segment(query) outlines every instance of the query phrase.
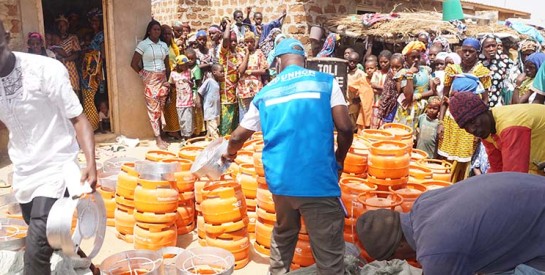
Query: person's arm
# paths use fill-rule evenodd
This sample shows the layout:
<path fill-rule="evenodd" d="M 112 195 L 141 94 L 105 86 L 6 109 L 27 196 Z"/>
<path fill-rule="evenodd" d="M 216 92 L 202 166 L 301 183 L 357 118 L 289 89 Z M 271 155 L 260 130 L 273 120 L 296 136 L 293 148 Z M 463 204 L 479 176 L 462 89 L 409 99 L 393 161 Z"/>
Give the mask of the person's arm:
<path fill-rule="evenodd" d="M 273 27 L 280 27 L 282 26 L 285 19 L 287 15 L 287 11 L 288 10 L 284 9 L 282 14 L 276 21 L 279 23 Z"/>
<path fill-rule="evenodd" d="M 171 71 L 170 67 L 170 63 L 168 53 L 166 57 L 165 56 L 164 62 L 166 70 L 166 78 L 169 79 Z"/>
<path fill-rule="evenodd" d="M 76 133 L 76 137 L 79 145 L 85 156 L 86 160 L 86 167 L 81 172 L 81 182 L 87 182 L 91 187 L 95 191 L 97 180 L 97 175 L 95 157 L 95 146 L 93 129 L 84 113 L 83 113 L 78 116 L 70 119 L 74 127 Z"/>
<path fill-rule="evenodd" d="M 338 173 L 341 174 L 344 166 L 344 161 L 347 153 L 352 144 L 353 138 L 353 125 L 348 113 L 348 109 L 343 95 L 339 85 L 337 81 L 334 81 L 333 83 L 331 99 L 331 108 L 333 120 L 337 131 L 337 149 L 335 153 L 337 164 L 339 169 Z"/>
<path fill-rule="evenodd" d="M 246 16 L 243 20 L 243 23 L 246 24 L 251 25 L 251 23 L 250 14 L 252 9 L 251 7 L 247 7 L 246 10 Z"/>
<path fill-rule="evenodd" d="M 246 73 L 246 69 L 248 65 L 249 57 L 250 54 L 248 48 L 244 48 L 245 53 L 244 54 L 242 61 L 238 68 L 238 71 L 239 75 L 242 75 Z"/>
<path fill-rule="evenodd" d="M 531 146 L 531 139 L 532 131 L 530 128 L 522 126 L 513 126 L 503 130 L 499 135 L 501 142 L 502 168 L 501 172 L 517 172 L 528 173 L 529 169 Z"/>
<path fill-rule="evenodd" d="M 511 104 L 515 104 L 524 103 L 521 101 L 521 97 L 519 96 L 520 86 L 523 82 L 525 79 L 525 73 L 524 73 L 519 74 L 519 75 L 515 81 L 515 88 L 513 92 L 512 101 L 511 99 Z M 532 93 L 531 91 L 527 91 L 531 94 Z M 528 99 L 527 97 L 526 102 Z"/>
<path fill-rule="evenodd" d="M 264 55 L 261 51 L 262 50 L 258 50 L 257 54 L 258 62 L 258 69 L 252 70 L 246 70 L 246 74 L 257 76 L 261 76 L 267 73 L 268 65 L 267 61 Z"/>
<path fill-rule="evenodd" d="M 138 74 L 140 74 L 140 72 L 142 69 L 141 65 L 142 61 L 142 55 L 139 53 L 135 51 L 132 58 L 131 63 L 131 68 Z"/>
<path fill-rule="evenodd" d="M 503 152 L 498 149 L 491 143 L 485 140 L 482 140 L 482 143 L 485 148 L 487 156 L 488 156 L 488 161 L 490 165 L 490 167 L 486 173 L 502 172 L 503 166 L 502 153 Z"/>
<path fill-rule="evenodd" d="M 362 60 L 364 60 L 364 61 L 372 54 L 373 44 L 373 39 L 372 37 L 368 37 L 368 39 L 366 51 Z"/>
<path fill-rule="evenodd" d="M 225 20 L 226 24 L 226 26 L 223 35 L 222 48 L 226 48 L 225 49 L 229 48 L 230 42 L 230 28 L 231 24 L 230 20 L 226 18 Z"/>

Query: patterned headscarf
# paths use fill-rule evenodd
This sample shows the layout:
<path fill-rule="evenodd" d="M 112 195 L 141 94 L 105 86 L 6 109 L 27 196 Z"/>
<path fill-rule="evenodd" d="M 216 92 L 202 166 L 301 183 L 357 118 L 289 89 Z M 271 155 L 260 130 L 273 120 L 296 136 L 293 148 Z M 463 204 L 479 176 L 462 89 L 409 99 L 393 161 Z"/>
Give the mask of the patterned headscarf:
<path fill-rule="evenodd" d="M 469 37 L 471 38 L 467 38 L 462 42 L 462 46 L 468 46 L 472 47 L 479 52 L 480 52 L 481 48 L 481 44 L 477 39 L 473 38 Z"/>
<path fill-rule="evenodd" d="M 55 20 L 56 24 L 57 23 L 61 21 L 63 21 L 66 22 L 69 26 L 69 21 L 67 17 L 63 14 L 62 14 L 58 16 Z"/>
<path fill-rule="evenodd" d="M 496 35 L 488 33 L 489 34 L 484 34 L 480 41 L 481 48 L 483 47 L 484 41 L 488 39 L 492 39 L 496 41 L 497 37 Z"/>
<path fill-rule="evenodd" d="M 449 54 L 445 52 L 441 52 L 437 54 L 435 60 L 440 60 L 445 61 L 445 60 Z"/>
<path fill-rule="evenodd" d="M 278 28 L 273 28 L 267 36 L 259 45 L 260 48 L 263 53 L 264 53 L 266 57 L 274 47 L 274 41 L 273 36 L 275 38 L 276 36 L 281 34 L 281 30 Z"/>
<path fill-rule="evenodd" d="M 540 45 L 537 42 L 533 40 L 522 40 L 524 41 L 520 42 L 519 49 L 520 52 L 525 52 L 523 51 L 531 50 L 534 52 L 538 51 L 540 49 Z"/>
<path fill-rule="evenodd" d="M 94 17 L 99 17 L 100 19 L 103 15 L 102 10 L 98 9 L 99 8 L 95 8 L 91 10 L 87 13 L 88 20 L 90 20 Z"/>
<path fill-rule="evenodd" d="M 417 51 L 422 52 L 426 50 L 426 45 L 420 41 L 412 41 L 408 43 L 403 50 L 402 53 L 404 56 L 409 54 L 413 51 Z"/>
<path fill-rule="evenodd" d="M 448 53 L 447 57 L 451 58 L 453 60 L 454 64 L 458 65 L 461 64 L 461 57 L 456 53 L 450 52 L 452 53 Z"/>
<path fill-rule="evenodd" d="M 207 37 L 207 34 L 205 30 L 198 30 L 196 34 L 196 38 L 203 37 Z"/>
<path fill-rule="evenodd" d="M 434 39 L 432 44 L 439 43 L 442 45 L 442 51 L 445 52 L 450 53 L 451 51 L 450 47 L 450 43 L 449 43 L 447 38 L 443 36 L 439 36 Z"/>
<path fill-rule="evenodd" d="M 322 49 L 317 55 L 317 57 L 331 57 L 333 54 L 335 49 L 337 38 L 337 34 L 333 33 L 332 33 L 328 35 L 325 41 Z"/>
<path fill-rule="evenodd" d="M 27 40 L 29 40 L 33 38 L 37 39 L 42 42 L 43 42 L 43 37 L 40 33 L 36 32 L 29 32 L 27 38 Z"/>
<path fill-rule="evenodd" d="M 526 61 L 528 61 L 534 64 L 535 65 L 537 70 L 539 70 L 541 66 L 545 61 L 545 53 L 538 52 L 532 54 L 527 57 Z"/>

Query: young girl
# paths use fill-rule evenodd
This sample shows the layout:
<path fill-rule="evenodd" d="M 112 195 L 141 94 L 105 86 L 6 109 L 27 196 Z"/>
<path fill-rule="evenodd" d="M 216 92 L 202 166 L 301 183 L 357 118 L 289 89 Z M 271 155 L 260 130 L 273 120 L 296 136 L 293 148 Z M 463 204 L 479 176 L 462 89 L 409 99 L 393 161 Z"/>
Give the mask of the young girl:
<path fill-rule="evenodd" d="M 99 104 L 99 128 L 101 132 L 101 133 L 105 133 L 110 130 L 110 124 L 109 109 L 107 101 L 101 101 Z"/>
<path fill-rule="evenodd" d="M 379 54 L 378 61 L 380 69 L 374 72 L 371 79 L 371 85 L 374 91 L 373 112 L 371 122 L 371 129 L 378 129 L 380 125 L 379 112 L 380 101 L 383 90 L 383 86 L 390 68 L 390 60 L 392 56 L 392 52 L 385 50 Z"/>
<path fill-rule="evenodd" d="M 193 108 L 194 104 L 192 87 L 193 83 L 191 79 L 191 72 L 188 65 L 189 59 L 184 55 L 180 55 L 176 57 L 176 64 L 175 71 L 171 72 L 169 82 L 174 89 L 175 87 L 177 94 L 176 101 L 176 105 L 181 131 L 181 136 L 185 139 L 190 138 L 193 132 Z"/>
<path fill-rule="evenodd" d="M 437 96 L 433 96 L 428 99 L 428 103 L 426 108 L 425 113 L 421 114 L 417 119 L 417 125 L 416 129 L 417 135 L 417 143 L 416 148 L 424 151 L 428 154 L 429 158 L 436 158 L 437 154 L 437 129 L 439 124 L 438 115 L 441 103 L 441 99 Z"/>
<path fill-rule="evenodd" d="M 28 35 L 27 46 L 28 44 L 28 53 L 31 53 L 46 56 L 53 58 L 56 58 L 55 54 L 50 50 L 45 48 L 44 45 L 44 40 L 41 34 L 36 32 L 30 32 Z"/>
<path fill-rule="evenodd" d="M 382 124 L 392 122 L 396 114 L 398 102 L 397 101 L 398 96 L 397 87 L 397 83 L 394 77 L 403 67 L 404 59 L 401 54 L 393 54 L 390 60 L 390 69 L 387 74 L 384 83 L 379 105 L 377 117 L 378 121 L 377 130 Z"/>
<path fill-rule="evenodd" d="M 443 94 L 443 90 L 444 86 L 443 82 L 445 74 L 444 70 L 446 67 L 446 59 L 448 55 L 446 52 L 441 52 L 436 55 L 433 65 L 433 69 L 432 76 L 433 80 L 430 83 L 431 88 L 434 93 L 435 94 L 441 98 L 442 98 Z"/>

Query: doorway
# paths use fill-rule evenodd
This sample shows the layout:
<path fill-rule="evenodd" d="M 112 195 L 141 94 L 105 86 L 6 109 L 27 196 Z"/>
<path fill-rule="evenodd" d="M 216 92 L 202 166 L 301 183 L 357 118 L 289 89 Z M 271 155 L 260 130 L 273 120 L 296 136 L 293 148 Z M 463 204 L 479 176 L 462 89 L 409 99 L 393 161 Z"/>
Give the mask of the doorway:
<path fill-rule="evenodd" d="M 97 133 L 111 131 L 111 126 L 105 121 L 110 121 L 108 82 L 107 68 L 106 64 L 108 60 L 105 48 L 107 36 L 104 32 L 106 24 L 102 0 L 40 0 L 42 5 L 44 26 L 48 47 L 62 47 L 66 53 L 59 53 L 55 51 L 56 56 L 68 69 L 72 85 L 79 97 L 86 115 Z M 64 30 L 61 21 L 67 22 Z M 77 52 L 77 55 L 70 55 L 71 52 Z M 70 56 L 64 58 L 66 54 Z"/>

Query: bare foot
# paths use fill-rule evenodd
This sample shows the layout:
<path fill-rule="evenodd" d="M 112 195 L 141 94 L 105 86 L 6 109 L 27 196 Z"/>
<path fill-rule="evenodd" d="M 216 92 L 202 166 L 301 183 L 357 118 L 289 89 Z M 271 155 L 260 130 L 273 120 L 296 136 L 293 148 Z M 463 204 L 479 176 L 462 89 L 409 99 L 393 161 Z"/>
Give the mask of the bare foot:
<path fill-rule="evenodd" d="M 161 139 L 161 137 L 157 137 L 156 140 L 156 144 L 158 148 L 163 150 L 167 150 L 169 145 L 168 143 Z"/>

